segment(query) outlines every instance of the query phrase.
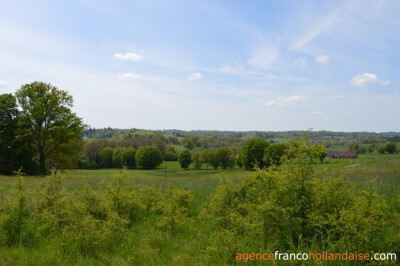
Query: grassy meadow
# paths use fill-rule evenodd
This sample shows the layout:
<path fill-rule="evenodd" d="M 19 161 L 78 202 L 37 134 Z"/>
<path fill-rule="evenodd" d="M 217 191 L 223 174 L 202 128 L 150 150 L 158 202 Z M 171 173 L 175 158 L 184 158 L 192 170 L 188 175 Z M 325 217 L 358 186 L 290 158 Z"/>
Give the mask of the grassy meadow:
<path fill-rule="evenodd" d="M 237 184 L 257 174 L 237 168 L 223 170 L 181 170 L 177 162 L 168 162 L 153 170 L 123 170 L 114 169 L 92 170 L 66 170 L 50 177 L 40 177 L 24 176 L 22 182 L 20 177 L 0 176 L 0 197 L 1 209 L 0 224 L 14 223 L 13 230 L 5 232 L 4 227 L 0 234 L 0 265 L 216 265 L 235 264 L 234 255 L 223 246 L 217 251 L 211 242 L 218 236 L 219 227 L 216 222 L 205 218 L 206 206 L 219 185 L 227 180 L 233 184 Z M 400 256 L 400 206 L 400 154 L 367 154 L 355 159 L 327 159 L 321 164 L 316 165 L 316 171 L 322 175 L 333 178 L 340 177 L 354 181 L 356 191 L 371 186 L 375 192 L 388 203 L 389 208 L 385 210 L 388 221 L 387 228 L 381 232 L 391 239 L 391 244 L 383 245 L 383 252 L 396 252 Z M 257 252 L 245 243 L 235 248 L 238 252 Z M 341 262 L 328 264 L 329 265 L 341 265 Z M 267 247 L 265 251 L 274 252 Z"/>

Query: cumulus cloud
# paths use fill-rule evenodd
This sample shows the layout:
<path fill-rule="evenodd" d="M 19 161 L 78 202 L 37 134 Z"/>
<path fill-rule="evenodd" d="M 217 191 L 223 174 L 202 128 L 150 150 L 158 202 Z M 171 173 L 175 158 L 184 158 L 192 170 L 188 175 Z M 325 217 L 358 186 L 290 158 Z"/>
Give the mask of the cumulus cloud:
<path fill-rule="evenodd" d="M 116 53 L 115 55 L 114 53 L 114 58 L 118 60 L 124 61 L 128 61 L 137 62 L 142 60 L 143 58 L 143 56 L 135 53 L 128 53 L 124 54 L 120 53 Z"/>
<path fill-rule="evenodd" d="M 200 80 L 204 77 L 203 76 L 201 73 L 197 72 L 191 75 L 186 79 L 190 80 Z"/>
<path fill-rule="evenodd" d="M 331 58 L 329 56 L 325 55 L 321 55 L 317 56 L 314 58 L 316 63 L 319 64 L 326 64 L 330 62 Z"/>
<path fill-rule="evenodd" d="M 376 74 L 366 73 L 362 73 L 364 74 L 360 74 L 353 77 L 351 81 L 351 84 L 356 87 L 364 87 L 381 85 L 385 85 L 390 83 L 390 81 L 388 80 L 381 80 Z"/>
<path fill-rule="evenodd" d="M 119 77 L 121 79 L 141 79 L 142 77 L 142 76 L 137 74 L 131 73 L 122 73 L 124 74 L 120 74 Z"/>
<path fill-rule="evenodd" d="M 283 97 L 279 97 L 274 100 L 267 101 L 265 104 L 267 106 L 273 106 L 275 105 L 279 107 L 282 107 L 294 104 L 300 103 L 306 101 L 307 98 L 303 96 L 294 95 L 294 96 Z"/>

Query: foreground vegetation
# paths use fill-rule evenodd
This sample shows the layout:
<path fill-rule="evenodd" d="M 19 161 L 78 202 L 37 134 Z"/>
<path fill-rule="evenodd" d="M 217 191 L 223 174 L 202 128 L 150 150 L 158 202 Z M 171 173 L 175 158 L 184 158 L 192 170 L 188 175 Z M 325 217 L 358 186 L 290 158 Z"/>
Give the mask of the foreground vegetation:
<path fill-rule="evenodd" d="M 378 154 L 362 156 L 356 160 L 328 160 L 320 165 L 316 147 L 304 140 L 292 143 L 288 154 L 296 153 L 296 157 L 285 157 L 282 166 L 250 172 L 236 168 L 225 170 L 181 170 L 177 162 L 169 162 L 154 170 L 71 170 L 46 177 L 0 177 L 0 184 L 0 231 L 0 264 L 11 265 L 185 265 L 213 265 L 234 264 L 236 252 L 272 252 L 276 250 L 298 252 L 323 251 L 395 252 L 400 255 L 400 197 L 398 193 L 400 186 L 400 155 Z"/>

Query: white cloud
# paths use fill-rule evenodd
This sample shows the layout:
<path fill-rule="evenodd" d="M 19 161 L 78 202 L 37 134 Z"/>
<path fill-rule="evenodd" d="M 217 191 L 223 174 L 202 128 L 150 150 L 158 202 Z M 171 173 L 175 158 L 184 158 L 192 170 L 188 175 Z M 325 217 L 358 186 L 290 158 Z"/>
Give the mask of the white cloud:
<path fill-rule="evenodd" d="M 313 110 L 312 115 L 318 116 L 323 114 L 323 112 L 318 111 L 314 111 Z"/>
<path fill-rule="evenodd" d="M 143 56 L 135 53 L 128 53 L 124 54 L 120 53 L 116 53 L 115 55 L 114 53 L 114 58 L 118 60 L 124 61 L 128 61 L 137 62 L 142 60 L 143 58 Z"/>
<path fill-rule="evenodd" d="M 124 74 L 120 74 L 119 77 L 121 79 L 141 79 L 142 77 L 142 76 L 137 74 L 131 73 L 122 73 Z"/>
<path fill-rule="evenodd" d="M 329 63 L 331 58 L 329 56 L 325 55 L 320 55 L 315 57 L 315 62 L 318 64 L 325 64 Z"/>
<path fill-rule="evenodd" d="M 273 63 L 277 60 L 279 56 L 279 52 L 278 45 L 265 42 L 262 43 L 262 44 L 257 47 L 253 50 L 251 59 L 248 60 L 248 64 L 252 65 L 251 66 L 260 68 L 268 70 L 272 67 Z"/>
<path fill-rule="evenodd" d="M 307 65 L 307 63 L 305 59 L 301 57 L 301 58 L 296 59 L 294 62 L 295 64 L 302 67 L 306 67 Z"/>
<path fill-rule="evenodd" d="M 345 97 L 342 95 L 331 95 L 330 98 L 335 99 L 341 99 Z"/>
<path fill-rule="evenodd" d="M 283 97 L 279 97 L 274 100 L 267 101 L 265 104 L 267 106 L 271 106 L 275 105 L 279 107 L 282 107 L 290 105 L 299 103 L 304 102 L 307 98 L 303 96 L 294 95 L 294 96 Z"/>
<path fill-rule="evenodd" d="M 190 80 L 200 80 L 204 77 L 203 76 L 201 73 L 197 72 L 191 75 L 186 79 Z"/>
<path fill-rule="evenodd" d="M 380 80 L 376 74 L 366 73 L 362 73 L 364 74 L 360 74 L 353 77 L 351 81 L 351 84 L 356 87 L 364 87 L 380 85 L 385 85 L 390 83 L 390 81 L 388 80 Z"/>

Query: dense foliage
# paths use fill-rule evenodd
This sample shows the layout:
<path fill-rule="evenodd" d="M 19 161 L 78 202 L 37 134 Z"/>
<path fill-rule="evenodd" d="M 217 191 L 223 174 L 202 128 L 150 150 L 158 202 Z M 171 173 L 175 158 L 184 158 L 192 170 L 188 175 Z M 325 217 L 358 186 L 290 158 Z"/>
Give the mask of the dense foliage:
<path fill-rule="evenodd" d="M 32 155 L 33 151 L 29 137 L 24 137 L 21 133 L 20 114 L 15 97 L 10 94 L 0 95 L 0 174 L 10 174 L 22 167 L 26 171 L 29 173 L 35 173 L 35 166 Z"/>
<path fill-rule="evenodd" d="M 71 110 L 73 103 L 72 96 L 65 91 L 61 90 L 54 86 L 41 82 L 35 82 L 23 85 L 15 94 L 21 109 L 21 123 L 23 126 L 23 130 L 22 134 L 31 138 L 33 142 L 32 144 L 36 152 L 38 159 L 40 173 L 44 175 L 47 174 L 48 167 L 63 168 L 72 166 L 77 161 L 74 157 L 78 155 L 81 145 L 81 139 L 80 135 L 83 128 L 83 124 L 81 118 L 77 117 Z"/>
<path fill-rule="evenodd" d="M 241 159 L 244 166 L 247 170 L 250 170 L 255 168 L 256 167 L 263 168 L 266 164 L 264 160 L 264 152 L 267 147 L 269 144 L 268 142 L 262 139 L 256 138 L 251 138 L 253 139 L 249 139 L 244 143 L 243 148 L 243 150 Z"/>
<path fill-rule="evenodd" d="M 0 147 L 1 151 L 0 160 L 0 172 L 4 174 L 9 174 L 20 169 L 24 172 L 30 174 L 39 173 L 43 175 L 47 174 L 49 168 L 70 168 L 76 165 L 83 144 L 80 135 L 83 129 L 83 124 L 81 119 L 74 114 L 71 110 L 73 99 L 66 91 L 60 90 L 52 85 L 40 82 L 34 82 L 32 83 L 23 85 L 14 95 L 8 94 L 0 95 L 0 117 L 1 121 L 0 128 Z"/>
<path fill-rule="evenodd" d="M 353 183 L 346 177 L 325 176 L 315 172 L 315 165 L 318 161 L 322 146 L 312 145 L 305 139 L 300 141 L 293 141 L 289 147 L 282 167 L 265 170 L 258 170 L 249 178 L 238 184 L 233 184 L 228 180 L 224 179 L 222 183 L 217 189 L 202 214 L 203 218 L 214 222 L 218 229 L 212 239 L 212 244 L 206 248 L 206 253 L 210 260 L 214 257 L 227 258 L 223 263 L 231 263 L 232 254 L 245 250 L 257 251 L 262 250 L 328 250 L 335 252 L 346 250 L 356 250 L 365 252 L 382 248 L 384 230 L 388 225 L 388 203 L 371 187 L 361 190 L 356 190 Z M 385 240 L 388 246 L 399 245 L 399 237 L 394 240 Z"/>
<path fill-rule="evenodd" d="M 181 152 L 179 156 L 178 161 L 180 164 L 181 168 L 186 169 L 187 169 L 192 162 L 192 156 L 189 150 L 185 150 Z"/>
<path fill-rule="evenodd" d="M 136 164 L 144 169 L 152 169 L 158 166 L 162 163 L 163 159 L 163 157 L 160 151 L 157 147 L 151 146 L 141 146 L 137 151 L 135 157 Z"/>

